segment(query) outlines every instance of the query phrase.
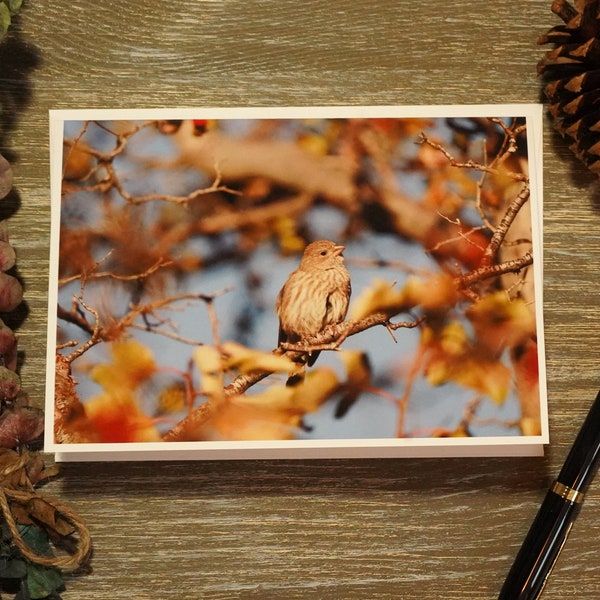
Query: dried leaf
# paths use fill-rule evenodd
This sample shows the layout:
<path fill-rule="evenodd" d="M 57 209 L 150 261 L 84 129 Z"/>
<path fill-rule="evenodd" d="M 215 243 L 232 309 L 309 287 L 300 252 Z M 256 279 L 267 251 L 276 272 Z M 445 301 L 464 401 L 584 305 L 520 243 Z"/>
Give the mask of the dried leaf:
<path fill-rule="evenodd" d="M 29 453 L 29 460 L 26 466 L 26 474 L 30 481 L 34 486 L 41 481 L 58 474 L 60 468 L 55 464 L 46 466 L 44 461 L 40 454 L 34 453 Z"/>
<path fill-rule="evenodd" d="M 24 560 L 2 556 L 0 559 L 0 579 L 6 580 L 17 579 L 24 579 L 27 574 L 27 568 Z"/>
<path fill-rule="evenodd" d="M 11 329 L 0 319 L 0 359 L 3 365 L 13 371 L 16 369 L 17 363 L 17 342 L 16 337 Z"/>
<path fill-rule="evenodd" d="M 0 400 L 5 401 L 14 399 L 17 396 L 21 389 L 21 384 L 19 376 L 13 371 L 4 366 L 0 366 Z"/>
<path fill-rule="evenodd" d="M 32 441 L 40 437 L 44 429 L 44 415 L 43 411 L 34 407 L 24 406 L 18 406 L 14 408 L 5 408 L 0 417 L 0 446 L 8 448 L 14 448 Z"/>
<path fill-rule="evenodd" d="M 39 522 L 56 532 L 61 536 L 65 537 L 71 535 L 76 531 L 75 527 L 58 512 L 55 507 L 44 499 L 38 496 L 34 496 L 27 502 L 27 507 L 29 514 Z"/>
<path fill-rule="evenodd" d="M 16 260 L 16 256 L 14 248 L 7 242 L 0 240 L 0 271 L 6 271 L 12 268 L 15 264 Z"/>
<path fill-rule="evenodd" d="M 0 154 L 0 199 L 1 199 L 8 195 L 13 185 L 13 172 L 9 162 Z M 5 31 L 10 23 L 10 14 L 5 6 L 2 6 L 2 2 L 0 2 L 0 40 L 2 37 L 2 32 Z"/>
<path fill-rule="evenodd" d="M 22 302 L 23 296 L 23 288 L 17 279 L 5 273 L 0 272 L 0 312 L 11 312 Z"/>

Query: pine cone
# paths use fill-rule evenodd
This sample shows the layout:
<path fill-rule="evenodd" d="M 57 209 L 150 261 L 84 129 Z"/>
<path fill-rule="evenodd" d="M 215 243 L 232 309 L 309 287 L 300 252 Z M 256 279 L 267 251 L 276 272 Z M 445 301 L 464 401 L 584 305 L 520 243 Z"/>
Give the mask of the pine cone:
<path fill-rule="evenodd" d="M 582 160 L 591 171 L 600 175 L 600 0 L 576 0 L 575 7 L 565 0 L 555 0 L 550 9 L 561 18 L 565 24 L 553 27 L 539 39 L 538 44 L 554 44 L 554 49 L 545 53 L 544 58 L 538 63 L 538 73 L 542 76 L 544 93 L 549 103 L 549 111 L 553 118 L 554 126 L 569 143 L 570 147 L 578 158 Z"/>

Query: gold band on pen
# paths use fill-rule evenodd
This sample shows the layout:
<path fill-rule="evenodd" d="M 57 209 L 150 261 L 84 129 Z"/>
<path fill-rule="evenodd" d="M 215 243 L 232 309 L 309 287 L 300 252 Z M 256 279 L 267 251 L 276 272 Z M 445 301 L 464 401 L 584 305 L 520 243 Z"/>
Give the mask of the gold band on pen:
<path fill-rule="evenodd" d="M 570 487 L 563 484 L 557 480 L 556 480 L 550 490 L 562 498 L 570 502 L 577 503 L 583 502 L 584 498 L 584 493 L 578 491 Z"/>

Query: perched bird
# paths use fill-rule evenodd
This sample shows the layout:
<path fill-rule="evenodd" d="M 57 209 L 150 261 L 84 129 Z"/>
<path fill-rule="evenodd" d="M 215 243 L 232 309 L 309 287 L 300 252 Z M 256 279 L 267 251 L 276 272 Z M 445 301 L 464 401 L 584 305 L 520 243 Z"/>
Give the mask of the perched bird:
<path fill-rule="evenodd" d="M 351 290 L 350 276 L 345 266 L 342 254 L 344 247 L 326 239 L 310 243 L 305 249 L 299 267 L 291 273 L 279 293 L 275 306 L 279 319 L 279 342 L 296 343 L 308 336 L 318 335 L 327 326 L 338 324 L 344 320 L 347 312 Z M 300 365 L 298 372 L 290 375 L 286 385 L 295 385 L 303 381 L 305 365 L 312 366 L 319 355 L 319 351 L 312 351 L 295 359 Z"/>

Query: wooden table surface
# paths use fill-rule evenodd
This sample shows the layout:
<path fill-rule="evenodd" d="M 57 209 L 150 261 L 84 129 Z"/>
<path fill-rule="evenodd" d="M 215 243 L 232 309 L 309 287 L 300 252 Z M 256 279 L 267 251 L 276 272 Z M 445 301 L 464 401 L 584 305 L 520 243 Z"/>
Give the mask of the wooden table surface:
<path fill-rule="evenodd" d="M 544 301 L 551 440 L 545 458 L 346 460 L 91 464 L 68 464 L 46 490 L 76 508 L 91 529 L 95 548 L 90 574 L 69 578 L 64 599 L 190 600 L 203 598 L 478 599 L 495 598 L 515 554 L 600 385 L 598 308 L 600 252 L 598 186 L 546 123 L 544 145 L 545 207 Z M 26 1 L 13 48 L 23 59 L 16 74 L 0 65 L 0 91 L 18 91 L 18 123 L 6 141 L 14 163 L 20 205 L 9 226 L 30 313 L 19 333 L 25 389 L 41 402 L 43 386 L 49 228 L 48 110 L 53 108 L 277 105 L 516 103 L 540 101 L 536 64 L 545 49 L 536 45 L 537 37 L 559 21 L 550 11 L 550 0 L 426 1 L 365 0 L 324 2 L 213 0 L 98 2 L 94 0 Z M 594 484 L 544 594 L 544 599 L 597 600 L 600 596 L 600 482 Z"/>

